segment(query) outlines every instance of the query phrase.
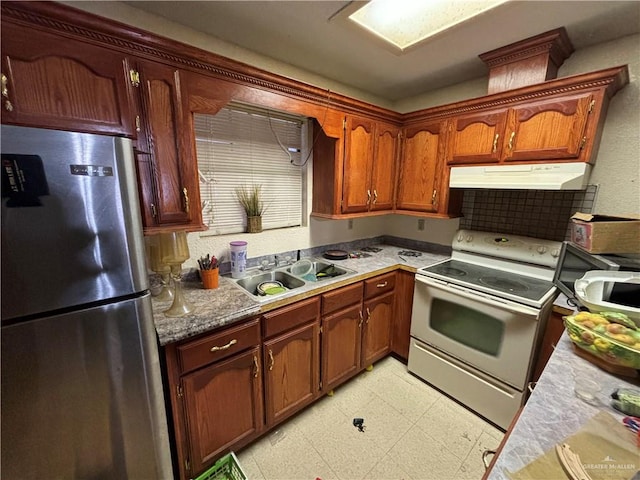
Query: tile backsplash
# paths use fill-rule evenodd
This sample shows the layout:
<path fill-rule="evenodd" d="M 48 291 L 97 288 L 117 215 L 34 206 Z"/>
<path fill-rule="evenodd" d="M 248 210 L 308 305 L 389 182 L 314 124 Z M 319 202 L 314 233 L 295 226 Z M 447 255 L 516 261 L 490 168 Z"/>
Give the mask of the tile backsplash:
<path fill-rule="evenodd" d="M 460 228 L 520 235 L 559 241 L 569 239 L 570 216 L 579 211 L 589 213 L 593 211 L 597 192 L 597 185 L 590 185 L 583 191 L 510 190 L 500 190 L 468 189 L 464 194 L 462 211 L 463 217 L 460 221 Z"/>

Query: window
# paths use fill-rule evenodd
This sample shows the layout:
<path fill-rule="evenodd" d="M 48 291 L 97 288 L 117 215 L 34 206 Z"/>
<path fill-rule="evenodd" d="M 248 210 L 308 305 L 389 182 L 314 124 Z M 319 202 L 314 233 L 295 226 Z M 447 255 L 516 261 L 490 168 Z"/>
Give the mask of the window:
<path fill-rule="evenodd" d="M 215 115 L 194 114 L 197 158 L 199 169 L 201 195 L 203 206 L 203 220 L 213 234 L 225 234 L 245 232 L 246 220 L 244 211 L 238 202 L 235 192 L 236 187 L 260 185 L 266 207 L 262 220 L 263 230 L 298 226 L 302 224 L 305 193 L 306 164 L 308 159 L 307 148 L 307 119 L 236 104 L 230 104 Z"/>

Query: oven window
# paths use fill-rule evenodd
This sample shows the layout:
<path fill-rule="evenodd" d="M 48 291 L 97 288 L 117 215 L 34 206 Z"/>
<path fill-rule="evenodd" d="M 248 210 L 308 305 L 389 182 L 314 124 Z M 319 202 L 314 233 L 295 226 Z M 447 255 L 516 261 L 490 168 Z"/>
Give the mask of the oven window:
<path fill-rule="evenodd" d="M 466 346 L 490 355 L 497 357 L 500 352 L 505 326 L 502 321 L 478 311 L 458 304 L 435 298 L 432 303 L 430 325 L 432 329 L 453 340 Z"/>

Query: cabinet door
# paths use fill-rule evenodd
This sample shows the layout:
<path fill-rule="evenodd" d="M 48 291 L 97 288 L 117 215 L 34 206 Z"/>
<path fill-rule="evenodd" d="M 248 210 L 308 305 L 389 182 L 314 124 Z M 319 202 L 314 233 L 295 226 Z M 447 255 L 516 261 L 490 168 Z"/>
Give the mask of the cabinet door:
<path fill-rule="evenodd" d="M 405 129 L 403 150 L 400 165 L 400 176 L 396 206 L 400 210 L 410 210 L 422 212 L 436 212 L 438 208 L 438 196 L 440 185 L 441 170 L 443 166 L 445 130 L 441 122 L 429 124 Z"/>
<path fill-rule="evenodd" d="M 415 274 L 405 271 L 398 271 L 396 276 L 395 309 L 393 318 L 392 335 L 392 351 L 406 362 L 408 359 L 410 340 L 410 332 L 412 309 L 415 280 Z"/>
<path fill-rule="evenodd" d="M 590 112 L 593 108 L 593 94 L 584 94 L 567 98 L 547 100 L 515 107 L 510 110 L 507 130 L 508 136 L 505 140 L 504 157 L 506 161 L 533 160 L 575 159 L 580 157 L 582 147 L 587 140 L 585 132 Z"/>
<path fill-rule="evenodd" d="M 374 160 L 373 164 L 371 184 L 372 200 L 370 206 L 370 211 L 391 210 L 394 204 L 394 188 L 396 181 L 395 177 L 398 149 L 399 128 L 388 124 L 378 123 L 376 127 L 375 138 Z"/>
<path fill-rule="evenodd" d="M 364 302 L 364 318 L 362 345 L 362 361 L 361 365 L 368 366 L 372 364 L 389 353 L 391 345 L 391 332 L 394 301 L 395 295 L 393 291 L 385 294 Z"/>
<path fill-rule="evenodd" d="M 451 134 L 449 140 L 449 151 L 447 159 L 448 164 L 494 163 L 499 161 L 501 157 L 504 134 L 507 116 L 507 109 L 461 116 L 455 118 L 450 121 Z"/>
<path fill-rule="evenodd" d="M 209 466 L 219 455 L 232 446 L 257 435 L 263 429 L 263 414 L 262 377 L 260 370 L 260 347 L 254 349 L 214 364 L 186 376 L 182 379 L 189 453 L 187 459 L 191 467 L 187 475 L 190 479 Z"/>
<path fill-rule="evenodd" d="M 2 122 L 37 127 L 42 127 L 102 134 L 133 136 L 133 117 L 131 111 L 131 86 L 128 79 L 128 64 L 123 54 L 82 42 L 3 22 L 2 27 Z"/>
<path fill-rule="evenodd" d="M 374 127 L 375 123 L 371 120 L 355 117 L 347 117 L 345 131 L 345 151 L 343 175 L 343 194 L 342 213 L 368 212 L 372 199 L 371 182 L 374 148 Z"/>
<path fill-rule="evenodd" d="M 266 418 L 268 427 L 286 418 L 314 400 L 319 395 L 319 377 L 320 373 L 319 356 L 319 324 L 315 322 L 294 330 L 263 343 L 264 366 Z"/>
<path fill-rule="evenodd" d="M 145 232 L 153 234 L 153 227 L 164 228 L 174 226 L 181 228 L 200 225 L 201 221 L 199 192 L 197 180 L 197 165 L 190 142 L 184 141 L 186 129 L 190 124 L 184 114 L 180 89 L 180 74 L 176 68 L 157 63 L 140 61 L 138 65 L 140 81 L 140 90 L 142 130 L 137 152 L 140 181 L 141 200 Z"/>
<path fill-rule="evenodd" d="M 354 375 L 360 370 L 361 338 L 361 332 L 363 321 L 363 313 L 359 304 L 323 318 L 322 323 L 322 368 L 323 390 L 330 390 Z"/>

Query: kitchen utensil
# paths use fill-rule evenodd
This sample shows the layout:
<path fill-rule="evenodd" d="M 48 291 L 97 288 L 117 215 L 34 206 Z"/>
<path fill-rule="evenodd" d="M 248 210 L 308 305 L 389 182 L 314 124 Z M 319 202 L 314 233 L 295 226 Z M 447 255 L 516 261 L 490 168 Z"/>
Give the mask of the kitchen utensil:
<path fill-rule="evenodd" d="M 274 280 L 270 280 L 261 283 L 256 287 L 258 294 L 262 295 L 266 295 L 268 290 L 276 288 L 283 288 L 283 284 L 281 282 Z"/>
<path fill-rule="evenodd" d="M 287 288 L 283 286 L 275 286 L 268 288 L 264 289 L 264 294 L 267 295 L 273 295 L 285 292 Z"/>
<path fill-rule="evenodd" d="M 335 276 L 339 275 L 334 264 L 330 264 L 330 265 L 324 268 L 316 273 L 316 278 L 334 277 Z"/>
<path fill-rule="evenodd" d="M 304 276 L 311 272 L 313 265 L 311 261 L 307 259 L 301 259 L 295 263 L 291 266 L 290 271 L 293 275 Z"/>
<path fill-rule="evenodd" d="M 328 250 L 323 253 L 323 257 L 332 260 L 343 260 L 348 258 L 349 256 L 348 252 L 343 250 L 339 250 L 335 249 L 337 250 Z"/>

